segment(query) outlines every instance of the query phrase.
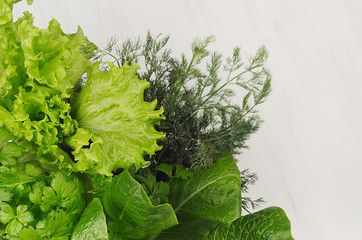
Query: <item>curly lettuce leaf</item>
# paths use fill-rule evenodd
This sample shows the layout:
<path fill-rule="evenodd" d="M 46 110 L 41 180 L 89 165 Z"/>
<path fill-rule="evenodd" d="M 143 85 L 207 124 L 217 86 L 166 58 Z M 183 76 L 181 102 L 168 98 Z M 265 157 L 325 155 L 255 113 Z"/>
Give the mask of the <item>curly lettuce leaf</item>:
<path fill-rule="evenodd" d="M 72 35 L 64 34 L 60 27 L 60 25 L 54 18 L 49 24 L 48 29 L 39 29 L 32 24 L 32 17 L 25 15 L 26 17 L 20 19 L 17 28 L 20 36 L 21 46 L 24 52 L 26 72 L 30 78 L 36 80 L 37 83 L 46 85 L 60 92 L 63 97 L 70 98 L 70 91 L 78 81 L 82 75 L 91 64 L 87 58 L 81 54 L 81 48 L 88 40 L 83 34 L 82 30 L 79 28 L 77 33 Z"/>
<path fill-rule="evenodd" d="M 149 87 L 149 82 L 139 80 L 135 73 L 139 67 L 136 63 L 131 65 L 126 64 L 120 69 L 109 63 L 111 70 L 107 73 L 100 72 L 98 63 L 95 63 L 91 72 L 88 73 L 88 78 L 87 83 L 79 94 L 74 106 L 74 111 L 75 119 L 79 122 L 79 127 L 75 135 L 66 139 L 67 144 L 74 149 L 73 154 L 77 163 L 74 166 L 74 170 L 83 172 L 86 171 L 99 173 L 105 175 L 112 175 L 112 172 L 120 168 L 126 168 L 133 164 L 138 168 L 146 166 L 150 164 L 143 159 L 144 155 L 151 155 L 162 148 L 157 145 L 157 141 L 163 139 L 166 135 L 155 130 L 155 125 L 158 125 L 163 117 L 163 109 L 154 110 L 157 104 L 156 100 L 152 102 L 145 102 L 143 96 L 143 91 Z"/>
<path fill-rule="evenodd" d="M 161 231 L 177 224 L 177 219 L 172 207 L 169 203 L 153 206 L 142 186 L 134 179 L 131 176 L 127 169 L 115 178 L 111 186 L 107 191 L 103 199 L 104 210 L 110 221 L 109 229 L 113 235 L 115 235 L 123 239 L 141 239 L 150 235 L 155 234 Z M 115 239 L 110 236 L 111 239 Z"/>
<path fill-rule="evenodd" d="M 24 56 L 23 52 L 21 48 L 21 44 L 15 32 L 14 25 L 12 21 L 11 21 L 3 25 L 0 24 L 0 105 L 4 107 L 8 110 L 12 108 L 12 103 L 18 90 L 18 87 L 25 83 L 26 76 L 25 72 L 24 63 Z"/>
<path fill-rule="evenodd" d="M 3 25 L 7 23 L 12 20 L 12 6 L 9 6 L 4 0 L 0 0 L 0 25 Z"/>
<path fill-rule="evenodd" d="M 74 230 L 72 235 L 71 240 L 107 240 L 108 238 L 106 219 L 101 202 L 98 198 L 94 198 L 88 206 L 83 213 Z"/>
<path fill-rule="evenodd" d="M 59 164 L 59 168 L 71 165 L 72 161 L 66 152 L 59 147 L 65 137 L 72 136 L 78 126 L 77 122 L 70 116 L 70 98 L 74 87 L 85 72 L 92 65 L 87 56 L 82 55 L 82 48 L 91 44 L 80 29 L 75 34 L 65 34 L 56 20 L 52 20 L 49 24 L 48 29 L 39 29 L 33 25 L 33 16 L 29 13 L 24 11 L 24 16 L 20 18 L 14 23 L 10 22 L 0 26 L 0 127 L 4 127 L 11 132 L 19 139 L 24 139 L 36 144 L 38 156 L 45 165 Z"/>
<path fill-rule="evenodd" d="M 223 226 L 219 225 L 214 228 L 209 234 L 205 240 L 222 240 L 227 239 L 242 240 L 246 239 L 251 240 L 292 240 L 294 239 L 291 234 L 291 227 L 290 222 L 284 211 L 278 207 L 270 207 L 254 213 L 249 214 L 238 219 L 228 226 Z"/>

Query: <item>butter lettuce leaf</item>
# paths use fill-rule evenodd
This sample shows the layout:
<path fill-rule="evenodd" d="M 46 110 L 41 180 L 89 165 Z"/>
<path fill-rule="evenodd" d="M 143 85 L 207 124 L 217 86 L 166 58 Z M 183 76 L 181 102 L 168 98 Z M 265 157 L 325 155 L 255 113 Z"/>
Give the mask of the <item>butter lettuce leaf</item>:
<path fill-rule="evenodd" d="M 257 212 L 246 215 L 233 222 L 230 226 L 224 226 L 218 225 L 212 230 L 210 232 L 208 236 L 205 240 L 223 240 L 225 239 L 242 240 L 246 239 L 251 240 L 292 240 L 294 239 L 291 234 L 291 225 L 289 220 L 285 213 L 281 208 L 277 207 L 270 207 Z"/>
<path fill-rule="evenodd" d="M 139 67 L 137 64 L 125 64 L 122 68 L 118 68 L 110 64 L 110 71 L 106 73 L 100 71 L 98 63 L 95 63 L 92 70 L 88 74 L 88 79 L 85 87 L 81 90 L 73 107 L 75 118 L 79 124 L 79 128 L 74 136 L 66 139 L 67 144 L 73 148 L 73 154 L 75 158 L 74 170 L 84 172 L 99 173 L 105 175 L 112 175 L 112 172 L 120 168 L 126 168 L 133 164 L 138 168 L 144 167 L 150 164 L 142 158 L 146 155 L 152 155 L 162 147 L 157 144 L 158 140 L 164 139 L 165 135 L 155 129 L 155 125 L 159 125 L 161 119 L 163 119 L 163 108 L 155 110 L 157 103 L 155 99 L 153 102 L 144 102 L 143 91 L 149 87 L 149 82 L 138 79 L 136 72 Z"/>
<path fill-rule="evenodd" d="M 176 216 L 171 205 L 167 203 L 155 206 L 153 206 L 142 186 L 134 179 L 130 176 L 128 170 L 124 170 L 120 175 L 116 176 L 111 186 L 107 191 L 103 199 L 103 204 L 105 212 L 108 217 L 110 222 L 109 226 L 110 234 L 110 239 L 142 239 L 148 236 L 158 233 L 163 230 L 173 226 L 178 223 Z M 119 238 L 115 238 L 116 235 Z"/>

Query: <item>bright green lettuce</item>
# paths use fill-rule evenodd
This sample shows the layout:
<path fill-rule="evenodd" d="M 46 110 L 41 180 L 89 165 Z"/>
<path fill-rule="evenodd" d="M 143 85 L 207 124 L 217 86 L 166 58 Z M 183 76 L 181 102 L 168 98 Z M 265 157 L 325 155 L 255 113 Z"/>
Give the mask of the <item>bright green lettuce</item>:
<path fill-rule="evenodd" d="M 26 77 L 24 65 L 24 55 L 14 28 L 14 23 L 10 20 L 12 20 L 12 15 L 11 11 L 13 3 L 12 1 L 8 1 L 0 0 L 0 15 L 3 20 L 0 24 L 0 106 L 3 106 L 7 109 L 11 109 L 13 101 L 20 85 L 24 84 Z M 10 11 L 10 17 L 9 14 L 9 9 Z"/>
<path fill-rule="evenodd" d="M 33 20 L 31 14 L 25 13 L 25 17 L 21 18 L 16 25 L 17 31 L 20 36 L 21 46 L 24 52 L 26 71 L 30 79 L 35 80 L 36 84 L 43 84 L 60 93 L 62 97 L 69 98 L 71 90 L 85 72 L 86 69 L 91 66 L 90 62 L 85 56 L 81 54 L 81 47 L 87 43 L 87 38 L 83 35 L 83 31 L 79 28 L 77 34 L 67 35 L 62 31 L 58 22 L 54 18 L 49 24 L 48 29 L 39 29 L 32 24 Z"/>
<path fill-rule="evenodd" d="M 73 108 L 75 117 L 79 124 L 79 127 L 75 135 L 65 140 L 74 149 L 73 154 L 77 163 L 73 166 L 76 171 L 96 172 L 105 175 L 112 175 L 112 172 L 120 168 L 126 168 L 133 164 L 138 168 L 146 166 L 150 164 L 143 159 L 144 155 L 151 155 L 162 148 L 157 145 L 157 141 L 164 138 L 165 134 L 158 132 L 155 128 L 163 117 L 162 113 L 163 109 L 154 110 L 157 104 L 156 100 L 152 102 L 145 102 L 143 96 L 143 91 L 149 87 L 149 82 L 139 80 L 135 73 L 139 67 L 137 64 L 128 65 L 127 62 L 121 69 L 110 64 L 110 71 L 107 73 L 101 72 L 97 63 L 93 67 L 92 71 L 88 73 L 88 79 L 86 85 L 80 92 Z"/>
<path fill-rule="evenodd" d="M 7 23 L 12 20 L 12 5 L 9 6 L 5 1 L 6 0 L 0 0 L 0 25 L 3 25 Z"/>
<path fill-rule="evenodd" d="M 169 203 L 153 206 L 150 200 L 141 185 L 137 181 L 133 179 L 128 170 L 125 170 L 113 180 L 113 183 L 106 193 L 103 199 L 103 204 L 105 212 L 109 220 L 110 239 L 141 239 L 148 236 L 159 233 L 161 231 L 177 224 L 178 222 L 172 206 Z"/>
<path fill-rule="evenodd" d="M 219 225 L 214 228 L 209 234 L 205 240 L 222 240 L 226 239 L 241 240 L 247 239 L 248 240 L 292 240 L 294 239 L 291 234 L 291 227 L 290 222 L 284 211 L 278 207 L 270 207 L 254 213 L 249 214 L 240 218 L 234 222 L 229 226 L 223 226 Z"/>
<path fill-rule="evenodd" d="M 12 21 L 0 23 L 0 124 L 15 135 L 17 139 L 24 139 L 34 143 L 37 150 L 38 156 L 42 158 L 45 164 L 61 163 L 59 167 L 71 164 L 71 158 L 58 146 L 63 142 L 63 138 L 74 134 L 79 124 L 70 115 L 71 107 L 69 101 L 74 87 L 85 72 L 92 65 L 88 58 L 82 54 L 82 47 L 90 43 L 79 27 L 76 34 L 65 34 L 56 20 L 52 20 L 49 24 L 48 29 L 39 29 L 33 25 L 33 16 L 29 13 L 24 11 L 24 16 L 18 19 L 14 24 Z M 2 13 L 12 8 L 13 1 L 5 1 L 0 4 Z"/>

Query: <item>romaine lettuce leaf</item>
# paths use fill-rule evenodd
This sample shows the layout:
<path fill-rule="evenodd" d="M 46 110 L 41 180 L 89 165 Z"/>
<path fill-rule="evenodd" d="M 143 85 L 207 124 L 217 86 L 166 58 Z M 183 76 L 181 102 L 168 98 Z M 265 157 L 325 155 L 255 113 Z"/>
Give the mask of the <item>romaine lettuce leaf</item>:
<path fill-rule="evenodd" d="M 230 224 L 241 216 L 241 184 L 240 173 L 234 159 L 231 154 L 222 154 L 216 160 L 215 165 L 209 168 L 198 171 L 190 178 L 186 180 L 174 179 L 170 182 L 170 187 L 169 202 L 174 208 L 179 221 L 179 224 L 163 232 L 158 236 L 153 238 L 165 240 L 172 239 L 188 239 L 192 240 L 201 239 L 207 235 L 208 231 L 217 223 L 224 225 Z"/>
<path fill-rule="evenodd" d="M 151 155 L 162 148 L 157 145 L 157 141 L 163 139 L 166 135 L 155 130 L 155 125 L 158 125 L 163 117 L 163 109 L 154 110 L 157 104 L 156 100 L 152 102 L 145 102 L 143 96 L 144 90 L 149 87 L 149 82 L 139 80 L 135 72 L 140 67 L 136 64 L 128 65 L 127 63 L 120 69 L 109 63 L 110 71 L 106 73 L 100 71 L 98 63 L 95 63 L 91 72 L 88 73 L 88 79 L 86 84 L 79 94 L 73 108 L 75 117 L 79 124 L 79 128 L 74 136 L 66 139 L 66 143 L 74 149 L 73 154 L 77 163 L 73 166 L 76 171 L 96 172 L 105 175 L 112 175 L 112 172 L 120 168 L 126 168 L 133 164 L 138 168 L 146 166 L 150 164 L 143 159 L 144 155 Z"/>
<path fill-rule="evenodd" d="M 128 170 L 124 170 L 120 175 L 116 176 L 111 186 L 104 195 L 103 202 L 104 210 L 110 221 L 109 228 L 111 232 L 110 239 L 115 239 L 111 236 L 115 235 L 124 239 L 141 239 L 159 232 L 177 224 L 177 219 L 175 214 L 171 205 L 169 203 L 153 206 L 150 200 L 141 185 L 129 174 Z"/>
<path fill-rule="evenodd" d="M 94 198 L 88 206 L 83 213 L 74 230 L 72 235 L 71 240 L 107 240 L 108 238 L 106 219 L 101 202 L 98 198 Z"/>
<path fill-rule="evenodd" d="M 292 240 L 294 239 L 291 234 L 291 227 L 290 222 L 284 211 L 278 207 L 270 207 L 259 211 L 242 217 L 235 221 L 229 226 L 224 226 L 218 225 L 212 230 L 210 232 L 208 236 L 205 240 L 223 240 L 225 239 L 242 240 L 246 239 L 251 240 Z"/>

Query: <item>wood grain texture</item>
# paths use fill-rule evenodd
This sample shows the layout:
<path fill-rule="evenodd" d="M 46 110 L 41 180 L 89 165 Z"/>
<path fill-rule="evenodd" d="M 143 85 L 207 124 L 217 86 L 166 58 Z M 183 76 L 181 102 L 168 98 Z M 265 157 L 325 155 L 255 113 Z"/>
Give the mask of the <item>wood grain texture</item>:
<path fill-rule="evenodd" d="M 240 45 L 247 56 L 254 53 L 259 46 L 266 45 L 271 54 L 268 65 L 273 75 L 273 89 L 271 97 L 260 109 L 260 115 L 265 121 L 258 133 L 249 140 L 250 149 L 241 155 L 239 165 L 241 169 L 248 168 L 258 173 L 259 179 L 256 186 L 251 189 L 251 195 L 256 197 L 263 196 L 267 202 L 266 206 L 275 205 L 283 208 L 291 220 L 294 238 L 300 240 L 362 239 L 362 189 L 361 159 L 362 153 L 362 92 L 362 26 L 361 22 L 362 1 L 314 0 L 228 0 L 224 1 L 194 0 L 153 0 L 131 1 L 109 0 L 104 1 L 88 0 L 36 0 L 32 7 L 27 7 L 24 2 L 15 6 L 15 15 L 19 17 L 23 10 L 27 9 L 34 14 L 36 26 L 46 27 L 49 20 L 53 17 L 57 19 L 66 32 L 75 32 L 77 25 L 81 26 L 89 39 L 101 47 L 105 46 L 107 39 L 114 35 L 121 41 L 131 37 L 144 36 L 148 29 L 155 34 L 160 33 L 171 36 L 170 46 L 177 55 L 183 52 L 190 54 L 189 45 L 194 38 L 215 35 L 217 40 L 213 47 L 226 55 L 231 53 L 233 46 Z"/>

